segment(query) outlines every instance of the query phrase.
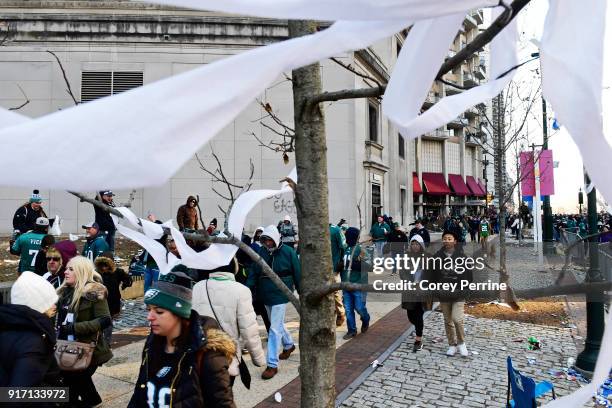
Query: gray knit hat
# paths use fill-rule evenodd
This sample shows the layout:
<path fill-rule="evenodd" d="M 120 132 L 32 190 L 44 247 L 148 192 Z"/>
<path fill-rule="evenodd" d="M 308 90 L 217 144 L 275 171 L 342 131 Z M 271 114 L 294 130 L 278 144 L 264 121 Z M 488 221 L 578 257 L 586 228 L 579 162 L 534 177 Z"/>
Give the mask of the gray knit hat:
<path fill-rule="evenodd" d="M 182 272 L 170 272 L 166 274 L 160 274 L 159 279 L 154 286 L 147 291 L 144 296 L 144 303 L 148 305 L 153 305 L 158 306 L 171 312 L 178 316 L 188 319 L 190 318 L 192 303 L 192 291 L 193 281 L 189 276 Z"/>

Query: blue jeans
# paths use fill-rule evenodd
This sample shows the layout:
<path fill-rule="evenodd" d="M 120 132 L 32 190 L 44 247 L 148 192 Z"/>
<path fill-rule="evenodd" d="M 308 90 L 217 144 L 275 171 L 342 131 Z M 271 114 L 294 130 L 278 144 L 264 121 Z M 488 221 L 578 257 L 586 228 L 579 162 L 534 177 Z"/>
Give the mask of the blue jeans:
<path fill-rule="evenodd" d="M 283 351 L 295 345 L 291 335 L 287 330 L 284 322 L 287 303 L 270 306 L 266 305 L 265 307 L 270 320 L 270 328 L 268 333 L 267 356 L 267 367 L 277 368 L 279 361 L 279 349 L 282 344 Z"/>
<path fill-rule="evenodd" d="M 386 242 L 387 241 L 375 241 L 374 244 L 376 249 L 376 253 L 375 256 L 380 257 L 384 256 L 383 255 L 383 249 Z"/>
<path fill-rule="evenodd" d="M 144 277 L 144 292 L 146 293 L 149 288 L 156 282 L 157 282 L 159 275 L 159 269 L 155 268 L 145 268 Z"/>
<path fill-rule="evenodd" d="M 343 290 L 343 301 L 345 309 L 348 331 L 350 333 L 355 333 L 357 332 L 355 316 L 355 310 L 360 315 L 362 324 L 367 324 L 371 319 L 366 307 L 366 297 L 362 291 L 353 291 L 351 292 Z"/>

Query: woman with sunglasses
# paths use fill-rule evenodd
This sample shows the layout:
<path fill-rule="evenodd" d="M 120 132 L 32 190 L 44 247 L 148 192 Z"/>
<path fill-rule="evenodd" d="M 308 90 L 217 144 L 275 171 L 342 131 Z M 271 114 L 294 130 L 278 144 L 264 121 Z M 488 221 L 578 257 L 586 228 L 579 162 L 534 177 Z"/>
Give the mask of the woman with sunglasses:
<path fill-rule="evenodd" d="M 98 367 L 112 358 L 112 353 L 102 334 L 103 330 L 112 324 L 107 301 L 107 290 L 101 282 L 101 276 L 94 271 L 94 265 L 88 258 L 77 256 L 68 261 L 63 284 L 57 291 L 59 296 L 56 326 L 58 334 L 58 339 L 90 343 L 95 342 L 96 344 L 90 366 L 83 371 L 63 371 L 64 382 L 69 388 L 70 403 L 80 406 L 90 407 L 100 404 L 102 400 L 91 378 Z"/>

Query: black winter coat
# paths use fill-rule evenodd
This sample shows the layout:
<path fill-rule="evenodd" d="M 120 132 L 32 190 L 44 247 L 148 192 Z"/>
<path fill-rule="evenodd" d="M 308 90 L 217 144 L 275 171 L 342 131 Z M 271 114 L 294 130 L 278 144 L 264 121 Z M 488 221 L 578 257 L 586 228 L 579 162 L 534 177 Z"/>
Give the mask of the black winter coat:
<path fill-rule="evenodd" d="M 448 292 L 443 295 L 438 297 L 440 301 L 458 301 L 464 299 L 464 293 L 456 293 L 460 291 L 461 281 L 473 282 L 473 267 L 466 267 L 444 268 L 445 261 L 448 257 L 444 251 L 444 247 L 443 247 L 435 253 L 432 258 L 437 259 L 442 261 L 428 263 L 433 267 L 425 273 L 427 281 L 438 283 L 458 283 L 457 291 L 457 292 Z M 457 258 L 467 258 L 460 244 L 457 244 L 453 253 L 450 257 L 453 261 L 454 265 L 459 265 Z"/>
<path fill-rule="evenodd" d="M 212 328 L 206 330 L 206 335 L 203 331 L 203 325 L 208 326 L 213 319 L 208 317 L 200 317 L 196 311 L 192 310 L 190 320 L 190 335 L 191 339 L 189 347 L 177 349 L 181 356 L 179 361 L 180 369 L 173 380 L 174 387 L 171 392 L 171 408 L 200 408 L 204 407 L 235 408 L 229 373 L 229 364 L 236 352 L 236 346 L 230 336 L 221 330 Z M 153 367 L 151 361 L 163 351 L 155 345 L 160 339 L 151 333 L 145 343 L 139 375 L 128 408 L 147 408 L 147 385 L 148 379 L 156 374 L 158 368 Z"/>
<path fill-rule="evenodd" d="M 36 224 L 36 219 L 39 217 L 43 217 L 48 218 L 42 207 L 37 211 L 33 210 L 30 203 L 27 203 L 17 209 L 14 215 L 13 222 L 13 228 L 23 233 L 33 229 Z M 51 227 L 52 223 L 51 221 L 50 225 Z"/>
<path fill-rule="evenodd" d="M 0 305 L 0 349 L 3 356 L 0 360 L 0 387 L 29 387 L 59 384 L 59 370 L 54 357 L 54 348 L 56 341 L 56 335 L 50 318 L 26 306 L 9 304 L 11 305 Z"/>
<path fill-rule="evenodd" d="M 99 226 L 101 231 L 110 232 L 115 232 L 116 228 L 110 213 L 99 207 L 94 205 L 95 217 L 95 221 Z M 95 200 L 102 201 L 96 195 Z M 110 206 L 115 208 L 115 205 L 111 203 Z M 110 205 L 105 203 L 103 204 Z"/>

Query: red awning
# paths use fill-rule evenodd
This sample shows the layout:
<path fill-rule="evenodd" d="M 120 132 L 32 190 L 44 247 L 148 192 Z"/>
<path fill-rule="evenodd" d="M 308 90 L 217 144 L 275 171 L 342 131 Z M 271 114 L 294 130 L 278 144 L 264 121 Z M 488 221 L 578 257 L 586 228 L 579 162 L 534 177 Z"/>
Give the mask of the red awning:
<path fill-rule="evenodd" d="M 481 189 L 482 195 L 482 196 L 486 196 L 487 194 L 486 188 L 486 184 L 480 179 L 478 179 L 478 183 Z"/>
<path fill-rule="evenodd" d="M 468 196 L 472 194 L 463 180 L 462 175 L 453 174 L 449 174 L 449 183 L 451 187 L 454 191 L 457 196 Z"/>
<path fill-rule="evenodd" d="M 417 173 L 413 173 L 413 194 L 422 194 L 422 188 L 419 182 Z"/>
<path fill-rule="evenodd" d="M 428 194 L 435 195 L 443 195 L 450 194 L 451 192 L 446 182 L 442 173 L 422 173 L 423 181 Z"/>
<path fill-rule="evenodd" d="M 473 176 L 466 176 L 466 179 L 467 185 L 471 191 L 473 195 L 478 196 L 484 196 L 485 194 L 480 184 L 475 180 Z"/>

